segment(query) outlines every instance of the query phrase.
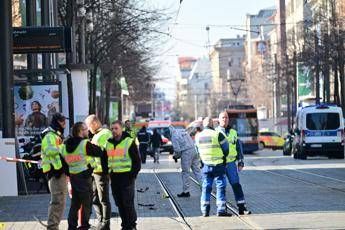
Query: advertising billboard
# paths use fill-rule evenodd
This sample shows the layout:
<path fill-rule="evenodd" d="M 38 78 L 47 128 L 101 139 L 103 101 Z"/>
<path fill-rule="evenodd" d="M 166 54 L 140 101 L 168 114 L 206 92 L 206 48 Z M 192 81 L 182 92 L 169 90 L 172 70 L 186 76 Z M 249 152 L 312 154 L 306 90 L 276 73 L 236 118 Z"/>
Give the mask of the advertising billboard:
<path fill-rule="evenodd" d="M 313 87 L 313 74 L 310 68 L 302 63 L 298 63 L 297 66 L 297 98 L 299 102 L 302 99 L 313 96 L 314 92 Z"/>
<path fill-rule="evenodd" d="M 57 83 L 35 83 L 33 84 L 16 84 L 14 87 L 14 99 L 15 119 L 16 133 L 17 137 L 26 136 L 34 136 L 40 134 L 49 124 L 51 120 L 53 114 L 61 111 L 61 104 L 60 85 Z"/>

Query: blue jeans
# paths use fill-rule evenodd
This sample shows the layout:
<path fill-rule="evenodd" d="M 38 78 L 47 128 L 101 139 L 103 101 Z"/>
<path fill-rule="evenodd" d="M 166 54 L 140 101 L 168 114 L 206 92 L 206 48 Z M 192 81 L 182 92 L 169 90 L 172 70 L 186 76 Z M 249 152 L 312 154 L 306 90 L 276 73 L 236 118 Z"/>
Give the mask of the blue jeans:
<path fill-rule="evenodd" d="M 228 179 L 234 193 L 235 199 L 238 205 L 239 204 L 244 204 L 245 202 L 244 196 L 241 184 L 240 184 L 237 166 L 235 161 L 233 162 L 231 162 L 227 163 L 226 168 L 226 175 Z"/>
<path fill-rule="evenodd" d="M 211 166 L 205 165 L 202 169 L 202 174 L 203 178 L 202 182 L 201 205 L 201 212 L 204 214 L 209 214 L 210 210 L 210 199 L 212 188 L 213 183 L 214 179 L 216 182 L 216 186 L 217 192 L 216 196 L 217 202 L 216 201 L 217 207 L 217 213 L 224 213 L 226 210 L 226 198 L 225 193 L 226 183 L 225 170 L 225 166 L 223 165 Z"/>

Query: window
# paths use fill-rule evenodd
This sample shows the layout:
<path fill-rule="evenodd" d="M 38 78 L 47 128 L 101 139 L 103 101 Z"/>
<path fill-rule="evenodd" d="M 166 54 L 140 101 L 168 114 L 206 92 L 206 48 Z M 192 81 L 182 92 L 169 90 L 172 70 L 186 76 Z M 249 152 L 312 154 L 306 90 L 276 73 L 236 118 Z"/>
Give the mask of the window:
<path fill-rule="evenodd" d="M 340 118 L 338 113 L 308 113 L 306 117 L 306 127 L 310 130 L 331 130 L 338 129 L 340 125 Z"/>

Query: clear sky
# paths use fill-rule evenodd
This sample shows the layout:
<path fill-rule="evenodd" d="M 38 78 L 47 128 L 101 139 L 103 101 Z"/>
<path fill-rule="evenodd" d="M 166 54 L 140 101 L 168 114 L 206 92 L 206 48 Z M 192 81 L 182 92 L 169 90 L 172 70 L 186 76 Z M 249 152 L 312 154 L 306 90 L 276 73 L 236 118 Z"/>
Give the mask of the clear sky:
<path fill-rule="evenodd" d="M 169 33 L 172 37 L 165 47 L 161 47 L 161 52 L 165 52 L 159 57 L 163 64 L 157 76 L 161 78 L 171 78 L 171 80 L 159 83 L 159 87 L 164 88 L 171 99 L 174 92 L 174 84 L 173 80 L 178 72 L 177 61 L 177 56 L 191 56 L 195 57 L 206 56 L 208 52 L 207 46 L 208 36 L 206 26 L 208 25 L 210 29 L 209 31 L 210 43 L 211 45 L 221 38 L 227 38 L 236 37 L 237 34 L 243 35 L 246 32 L 231 29 L 227 26 L 222 25 L 231 25 L 232 27 L 244 29 L 245 19 L 246 14 L 257 14 L 260 9 L 268 8 L 276 5 L 276 0 L 183 0 L 181 6 L 179 0 L 151 0 L 153 4 L 160 7 L 169 8 L 169 11 L 176 13 L 171 14 L 173 18 L 168 27 L 163 29 L 163 32 Z M 181 9 L 178 12 L 179 4 Z"/>

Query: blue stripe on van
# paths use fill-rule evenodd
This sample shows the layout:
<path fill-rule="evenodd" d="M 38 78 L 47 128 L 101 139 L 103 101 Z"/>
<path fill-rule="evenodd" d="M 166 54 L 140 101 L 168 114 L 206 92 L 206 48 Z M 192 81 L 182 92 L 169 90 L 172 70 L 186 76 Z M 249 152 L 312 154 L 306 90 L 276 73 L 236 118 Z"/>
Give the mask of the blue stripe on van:
<path fill-rule="evenodd" d="M 309 130 L 305 130 L 305 135 L 308 137 L 323 136 L 337 136 L 337 130 L 329 131 L 317 130 L 313 131 Z"/>

